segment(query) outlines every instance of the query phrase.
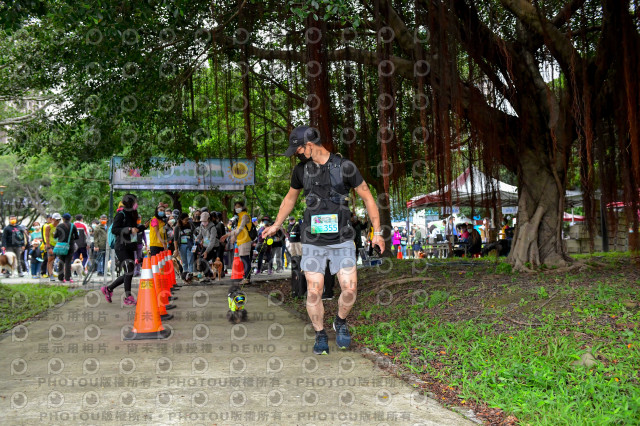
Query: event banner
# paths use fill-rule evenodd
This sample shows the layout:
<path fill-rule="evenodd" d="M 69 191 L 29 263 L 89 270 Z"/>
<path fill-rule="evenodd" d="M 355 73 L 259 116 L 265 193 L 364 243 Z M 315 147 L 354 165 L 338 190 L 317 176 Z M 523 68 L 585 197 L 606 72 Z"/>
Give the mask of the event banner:
<path fill-rule="evenodd" d="M 163 158 L 152 158 L 153 164 L 161 164 L 156 168 L 144 173 L 139 169 L 127 167 L 121 157 L 113 157 L 113 169 L 112 184 L 114 190 L 179 190 L 192 191 L 215 190 L 231 191 L 242 190 L 248 185 L 254 185 L 255 165 L 253 160 L 241 159 L 208 159 L 197 162 L 191 161 L 175 164 Z"/>

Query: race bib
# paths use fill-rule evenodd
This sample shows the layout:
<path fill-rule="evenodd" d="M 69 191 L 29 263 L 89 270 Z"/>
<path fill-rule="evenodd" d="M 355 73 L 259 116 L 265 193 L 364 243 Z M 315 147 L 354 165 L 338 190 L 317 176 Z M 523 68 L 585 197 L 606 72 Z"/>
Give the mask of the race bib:
<path fill-rule="evenodd" d="M 323 215 L 315 215 L 311 216 L 311 234 L 338 233 L 338 214 L 325 214 Z"/>
<path fill-rule="evenodd" d="M 133 243 L 138 241 L 137 234 L 131 234 L 130 241 Z"/>
<path fill-rule="evenodd" d="M 197 248 L 197 247 L 198 246 L 194 245 L 191 250 L 192 253 L 195 253 Z"/>
<path fill-rule="evenodd" d="M 189 238 L 186 236 L 181 236 L 181 244 L 188 244 L 189 240 L 188 242 Z"/>
<path fill-rule="evenodd" d="M 208 247 L 210 242 L 210 240 L 208 239 L 204 239 L 203 244 Z"/>

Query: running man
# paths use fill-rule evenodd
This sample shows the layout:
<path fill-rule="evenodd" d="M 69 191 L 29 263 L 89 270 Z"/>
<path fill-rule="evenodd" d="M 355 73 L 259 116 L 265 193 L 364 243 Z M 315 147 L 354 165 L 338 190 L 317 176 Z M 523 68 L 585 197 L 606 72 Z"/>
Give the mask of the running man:
<path fill-rule="evenodd" d="M 264 229 L 262 236 L 266 238 L 276 233 L 293 209 L 302 189 L 306 198 L 306 207 L 301 231 L 302 237 L 302 249 L 301 270 L 305 271 L 307 283 L 307 298 L 306 307 L 316 333 L 314 354 L 329 354 L 328 337 L 323 325 L 324 311 L 322 297 L 325 269 L 328 261 L 331 274 L 337 274 L 341 289 L 338 314 L 333 321 L 337 345 L 341 350 L 349 347 L 351 340 L 346 319 L 356 299 L 357 287 L 357 276 L 354 237 L 355 233 L 350 223 L 351 212 L 348 206 L 349 189 L 354 188 L 363 200 L 374 229 L 373 243 L 384 253 L 385 245 L 380 226 L 379 212 L 375 201 L 367 185 L 354 163 L 329 152 L 321 144 L 318 132 L 309 126 L 300 126 L 292 130 L 289 139 L 289 147 L 284 155 L 289 156 L 295 155 L 302 161 L 294 167 L 289 191 L 281 203 L 277 217 L 272 225 Z"/>

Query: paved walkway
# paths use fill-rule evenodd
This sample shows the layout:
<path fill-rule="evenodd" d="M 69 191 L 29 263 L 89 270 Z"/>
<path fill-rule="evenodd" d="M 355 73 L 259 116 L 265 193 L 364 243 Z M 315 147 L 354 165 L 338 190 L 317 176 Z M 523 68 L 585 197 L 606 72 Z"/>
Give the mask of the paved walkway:
<path fill-rule="evenodd" d="M 0 337 L 2 355 L 0 362 L 0 413 L 3 424 L 69 423 L 78 424 L 385 424 L 460 425 L 473 423 L 420 394 L 409 385 L 377 368 L 375 363 L 354 352 L 337 351 L 334 333 L 330 333 L 330 355 L 313 356 L 314 333 L 310 325 L 280 307 L 277 299 L 269 299 L 247 288 L 249 322 L 233 326 L 226 321 L 226 286 L 211 286 L 186 286 L 177 292 L 175 318 L 163 324 L 174 331 L 168 340 L 124 341 L 120 338 L 133 324 L 134 309 L 121 306 L 122 286 L 114 294 L 114 303 L 108 304 L 97 289 L 47 312 L 42 318 L 17 327 Z"/>

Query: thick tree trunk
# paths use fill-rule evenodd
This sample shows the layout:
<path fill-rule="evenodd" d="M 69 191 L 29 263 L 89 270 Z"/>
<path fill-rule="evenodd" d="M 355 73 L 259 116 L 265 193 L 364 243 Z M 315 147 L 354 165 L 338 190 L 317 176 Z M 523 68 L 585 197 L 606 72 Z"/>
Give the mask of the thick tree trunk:
<path fill-rule="evenodd" d="M 564 207 L 564 185 L 559 185 L 564 179 L 564 173 L 559 166 L 555 172 L 535 152 L 526 150 L 522 154 L 518 170 L 519 178 L 519 198 L 516 230 L 512 243 L 511 251 L 508 258 L 515 270 L 526 271 L 543 264 L 550 266 L 566 266 L 572 261 L 564 252 L 561 236 L 561 230 Z"/>
<path fill-rule="evenodd" d="M 315 128 L 319 131 L 322 144 L 330 153 L 334 151 L 330 111 L 329 78 L 328 79 L 329 69 L 327 51 L 326 28 L 326 22 L 321 20 L 315 20 L 312 13 L 307 18 L 307 32 L 306 30 L 308 56 L 307 67 L 309 94 L 307 101 L 309 109 L 311 126 Z"/>

